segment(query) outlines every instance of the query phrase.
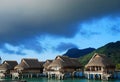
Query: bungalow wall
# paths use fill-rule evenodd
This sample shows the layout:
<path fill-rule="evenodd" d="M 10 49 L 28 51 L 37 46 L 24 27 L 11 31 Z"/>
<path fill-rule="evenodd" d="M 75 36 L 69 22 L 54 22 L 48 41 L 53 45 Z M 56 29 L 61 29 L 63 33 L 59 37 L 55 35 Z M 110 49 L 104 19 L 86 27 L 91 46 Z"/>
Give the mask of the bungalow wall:
<path fill-rule="evenodd" d="M 41 73 L 43 72 L 39 69 L 25 69 L 20 72 L 24 73 Z"/>
<path fill-rule="evenodd" d="M 6 73 L 6 70 L 0 70 L 0 73 Z"/>
<path fill-rule="evenodd" d="M 62 68 L 61 70 L 64 72 L 74 72 L 76 70 L 73 68 Z"/>

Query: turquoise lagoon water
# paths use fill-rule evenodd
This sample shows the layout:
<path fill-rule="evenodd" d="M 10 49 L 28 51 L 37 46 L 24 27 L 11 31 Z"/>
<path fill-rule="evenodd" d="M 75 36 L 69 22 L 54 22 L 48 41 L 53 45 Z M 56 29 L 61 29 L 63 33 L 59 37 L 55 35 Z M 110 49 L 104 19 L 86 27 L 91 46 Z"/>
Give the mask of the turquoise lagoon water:
<path fill-rule="evenodd" d="M 26 81 L 29 82 L 120 82 L 120 78 L 119 80 L 111 80 L 107 81 L 97 80 L 92 80 L 84 79 L 78 78 L 80 79 L 76 78 L 78 79 L 72 79 L 68 78 L 64 80 L 51 79 L 43 78 L 34 78 L 30 79 L 21 79 Z M 8 80 L 0 80 L 0 82 L 21 82 L 19 81 L 10 81 L 10 79 L 6 79 Z"/>
<path fill-rule="evenodd" d="M 52 79 L 43 78 L 39 79 L 26 79 L 27 82 L 120 82 L 120 80 L 111 80 L 107 81 L 95 80 L 81 79 L 68 79 L 62 80 Z"/>

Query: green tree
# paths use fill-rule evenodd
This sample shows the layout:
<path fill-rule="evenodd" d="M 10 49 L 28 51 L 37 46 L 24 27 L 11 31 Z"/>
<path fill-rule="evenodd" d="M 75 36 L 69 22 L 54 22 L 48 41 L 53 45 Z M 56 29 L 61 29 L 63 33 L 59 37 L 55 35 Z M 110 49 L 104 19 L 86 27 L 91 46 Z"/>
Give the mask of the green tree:
<path fill-rule="evenodd" d="M 120 70 L 120 64 L 117 64 L 116 67 L 117 70 Z"/>

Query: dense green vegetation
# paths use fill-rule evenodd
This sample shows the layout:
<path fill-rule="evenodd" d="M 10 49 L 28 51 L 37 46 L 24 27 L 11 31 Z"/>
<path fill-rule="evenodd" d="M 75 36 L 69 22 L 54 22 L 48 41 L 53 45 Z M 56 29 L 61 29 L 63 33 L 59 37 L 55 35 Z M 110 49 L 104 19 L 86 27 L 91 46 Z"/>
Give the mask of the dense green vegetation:
<path fill-rule="evenodd" d="M 111 62 L 112 60 L 115 65 L 116 65 L 120 63 L 120 41 L 118 41 L 114 43 L 113 42 L 109 43 L 104 46 L 103 46 L 88 54 L 84 56 L 79 58 L 80 62 L 84 65 L 87 64 L 90 59 L 94 54 L 95 53 L 105 54 L 105 55 L 111 59 Z M 119 65 L 118 66 L 119 68 Z"/>
<path fill-rule="evenodd" d="M 117 64 L 116 67 L 117 70 L 120 70 L 120 64 Z"/>

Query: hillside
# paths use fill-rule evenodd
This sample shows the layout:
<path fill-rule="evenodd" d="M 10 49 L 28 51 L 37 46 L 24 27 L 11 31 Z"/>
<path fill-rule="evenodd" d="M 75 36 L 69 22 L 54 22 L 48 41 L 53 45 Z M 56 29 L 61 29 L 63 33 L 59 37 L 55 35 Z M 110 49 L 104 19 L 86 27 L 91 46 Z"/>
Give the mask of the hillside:
<path fill-rule="evenodd" d="M 95 53 L 105 54 L 105 55 L 111 59 L 111 61 L 112 61 L 116 64 L 120 63 L 120 41 L 115 42 L 114 43 L 112 42 L 107 44 L 103 46 L 88 54 L 82 57 L 79 58 L 81 59 L 79 59 L 82 64 L 85 65 L 90 59 L 93 55 Z"/>
<path fill-rule="evenodd" d="M 90 48 L 82 49 L 74 48 L 69 49 L 64 55 L 65 56 L 66 56 L 74 58 L 78 58 L 87 54 L 90 53 L 95 50 L 94 48 Z"/>

